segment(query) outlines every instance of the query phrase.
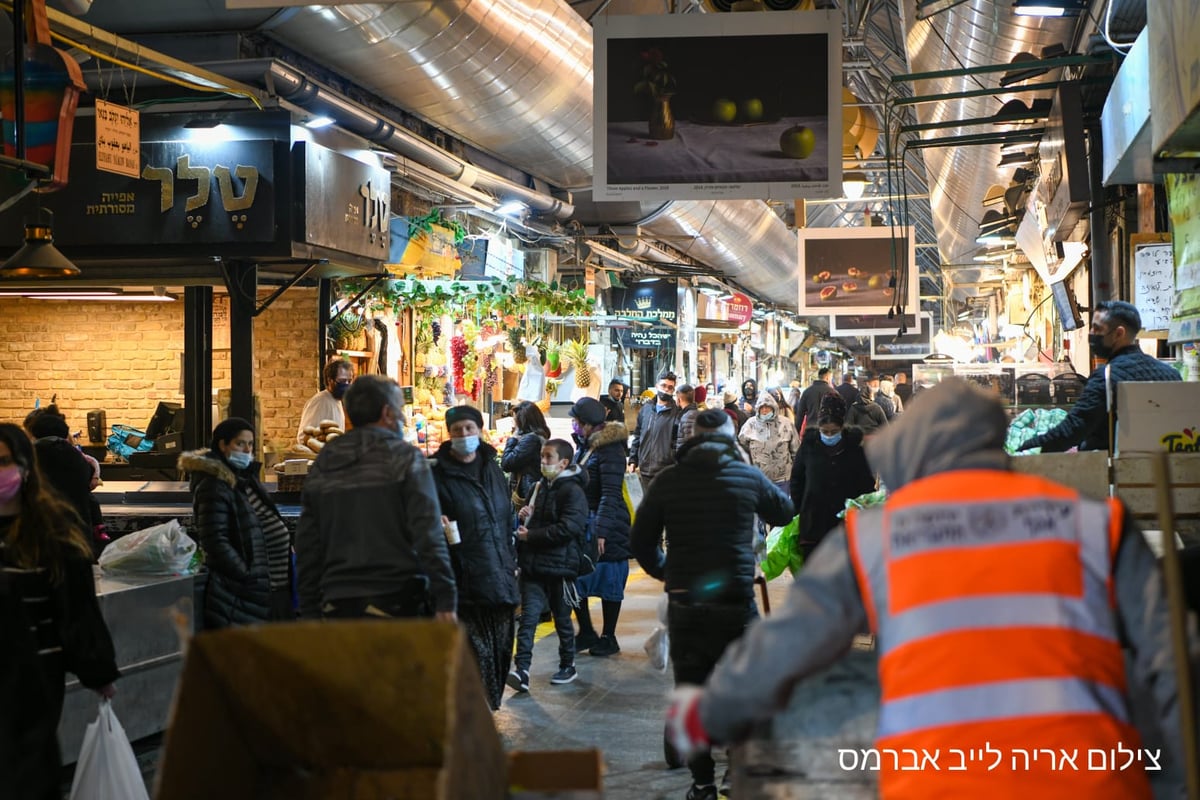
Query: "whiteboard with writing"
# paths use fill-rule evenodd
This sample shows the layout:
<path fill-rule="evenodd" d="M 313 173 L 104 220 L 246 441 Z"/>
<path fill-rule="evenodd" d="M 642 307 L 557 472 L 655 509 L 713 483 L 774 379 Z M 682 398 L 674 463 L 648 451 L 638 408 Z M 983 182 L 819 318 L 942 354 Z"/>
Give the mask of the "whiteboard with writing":
<path fill-rule="evenodd" d="M 1174 290 L 1174 268 L 1172 243 L 1147 243 L 1135 246 L 1134 253 L 1134 303 L 1141 316 L 1143 329 L 1148 331 L 1163 330 L 1169 328 Z"/>

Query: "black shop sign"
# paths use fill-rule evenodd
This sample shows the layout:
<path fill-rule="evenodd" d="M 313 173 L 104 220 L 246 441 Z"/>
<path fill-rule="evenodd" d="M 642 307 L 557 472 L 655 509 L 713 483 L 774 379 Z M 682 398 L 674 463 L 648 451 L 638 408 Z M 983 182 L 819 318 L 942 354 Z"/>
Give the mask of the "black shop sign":
<path fill-rule="evenodd" d="M 674 349 L 676 345 L 676 329 L 678 314 L 678 289 L 675 280 L 657 279 L 609 289 L 607 306 L 610 314 L 635 320 L 629 328 L 613 328 L 613 342 L 623 347 L 637 349 Z M 639 325 L 636 321 L 651 322 L 649 326 Z M 671 324 L 667 325 L 653 324 L 656 320 Z"/>

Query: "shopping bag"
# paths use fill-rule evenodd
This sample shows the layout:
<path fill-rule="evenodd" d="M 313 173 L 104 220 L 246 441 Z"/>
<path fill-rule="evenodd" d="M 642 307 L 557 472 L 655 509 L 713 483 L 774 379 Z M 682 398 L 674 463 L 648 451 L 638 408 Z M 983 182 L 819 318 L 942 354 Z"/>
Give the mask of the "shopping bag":
<path fill-rule="evenodd" d="M 644 649 L 649 659 L 651 665 L 660 671 L 666 671 L 669 660 L 669 636 L 667 628 L 668 599 L 665 593 L 660 599 L 658 606 L 658 616 L 660 624 L 650 635 L 644 644 Z"/>
<path fill-rule="evenodd" d="M 622 493 L 624 501 L 628 510 L 631 522 L 634 520 L 637 508 L 640 504 L 643 497 L 643 493 L 640 478 L 636 473 L 625 473 L 623 483 Z"/>
<path fill-rule="evenodd" d="M 764 576 L 767 580 L 772 580 L 782 574 L 786 568 L 795 577 L 804 562 L 798 546 L 799 534 L 799 517 L 797 516 L 785 526 L 773 529 L 767 536 L 765 555 L 760 565 Z"/>
<path fill-rule="evenodd" d="M 111 707 L 110 701 L 105 699 L 101 701 L 98 718 L 88 725 L 76 767 L 69 800 L 148 800 L 148 794 L 132 749 L 124 731 Z"/>
<path fill-rule="evenodd" d="M 106 572 L 156 576 L 187 575 L 194 571 L 193 559 L 197 550 L 197 544 L 184 531 L 178 520 L 173 519 L 168 522 L 132 533 L 118 539 L 107 546 L 98 559 L 99 565 Z"/>

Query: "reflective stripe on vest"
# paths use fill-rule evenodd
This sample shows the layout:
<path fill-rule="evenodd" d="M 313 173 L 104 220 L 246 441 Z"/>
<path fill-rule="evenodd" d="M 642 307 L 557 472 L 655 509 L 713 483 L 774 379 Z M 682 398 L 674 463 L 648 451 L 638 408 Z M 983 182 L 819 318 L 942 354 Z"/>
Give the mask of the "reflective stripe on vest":
<path fill-rule="evenodd" d="M 881 739 L 925 729 L 1005 718 L 1077 713 L 1105 713 L 1123 722 L 1128 722 L 1124 692 L 1113 687 L 1074 679 L 1043 679 L 1009 681 L 954 688 L 907 697 L 883 704 L 880 711 L 877 736 Z"/>
<path fill-rule="evenodd" d="M 852 558 L 881 655 L 881 738 L 926 728 L 1034 715 L 1092 713 L 1127 721 L 1123 664 L 1112 613 L 1111 561 L 1117 538 L 1107 504 L 1083 499 L 1059 485 L 1007 472 L 973 471 L 935 475 L 896 492 L 886 506 L 848 514 L 847 529 Z M 975 675 L 959 666 L 939 675 L 940 655 L 964 642 L 979 643 L 979 632 L 1021 652 L 1002 651 Z M 1075 668 L 1065 676 L 1055 654 L 1078 642 L 1084 649 Z M 948 504 L 944 498 L 966 498 Z"/>

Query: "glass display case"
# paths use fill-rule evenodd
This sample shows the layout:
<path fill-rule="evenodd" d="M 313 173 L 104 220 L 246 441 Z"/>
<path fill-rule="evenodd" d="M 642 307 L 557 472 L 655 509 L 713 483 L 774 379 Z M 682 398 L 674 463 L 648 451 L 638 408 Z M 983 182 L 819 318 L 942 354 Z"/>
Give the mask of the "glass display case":
<path fill-rule="evenodd" d="M 1035 407 L 1069 406 L 1078 398 L 1087 380 L 1086 376 L 1077 374 L 1069 363 L 1039 363 L 1005 364 L 1001 363 L 967 364 L 943 362 L 913 364 L 914 393 L 930 388 L 949 375 L 960 377 L 997 394 L 1007 409 L 1021 409 Z"/>

